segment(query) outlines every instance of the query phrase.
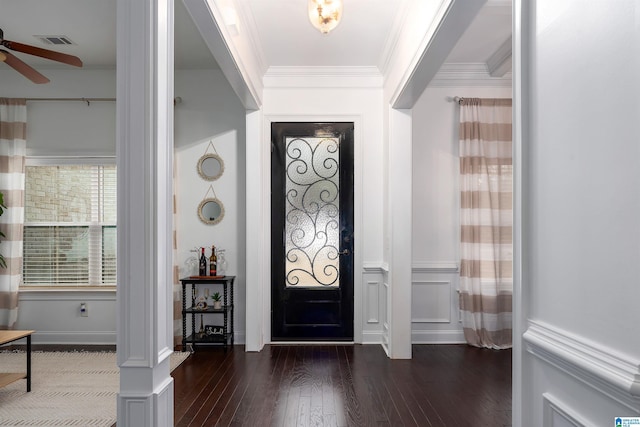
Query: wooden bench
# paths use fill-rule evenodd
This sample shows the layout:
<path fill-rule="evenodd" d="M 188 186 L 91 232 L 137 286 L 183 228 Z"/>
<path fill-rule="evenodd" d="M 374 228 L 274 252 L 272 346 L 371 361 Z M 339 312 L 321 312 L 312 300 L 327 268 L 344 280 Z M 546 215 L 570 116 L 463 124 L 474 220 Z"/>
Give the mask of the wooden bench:
<path fill-rule="evenodd" d="M 26 362 L 26 373 L 0 373 L 0 388 L 21 379 L 26 378 L 27 382 L 27 392 L 31 392 L 31 335 L 36 331 L 32 330 L 2 330 L 0 333 L 0 345 L 6 344 L 26 337 L 27 341 Z"/>

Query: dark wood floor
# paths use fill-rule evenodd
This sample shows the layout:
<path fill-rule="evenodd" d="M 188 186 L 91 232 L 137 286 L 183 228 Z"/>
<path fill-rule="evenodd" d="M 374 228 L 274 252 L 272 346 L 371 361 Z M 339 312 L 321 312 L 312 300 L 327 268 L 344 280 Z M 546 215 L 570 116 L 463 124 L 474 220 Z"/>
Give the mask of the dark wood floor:
<path fill-rule="evenodd" d="M 367 426 L 468 426 L 499 427 L 511 425 L 511 351 L 484 350 L 462 345 L 414 345 L 412 360 L 389 360 L 379 345 L 283 346 L 270 345 L 259 353 L 246 353 L 241 345 L 225 352 L 219 348 L 198 350 L 173 372 L 175 383 L 175 426 Z"/>

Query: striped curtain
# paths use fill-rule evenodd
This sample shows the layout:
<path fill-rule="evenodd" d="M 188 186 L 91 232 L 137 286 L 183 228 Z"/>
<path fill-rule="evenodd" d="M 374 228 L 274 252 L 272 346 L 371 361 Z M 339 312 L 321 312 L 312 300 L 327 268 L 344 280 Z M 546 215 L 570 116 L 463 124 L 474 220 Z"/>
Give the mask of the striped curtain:
<path fill-rule="evenodd" d="M 512 130 L 511 99 L 485 99 L 471 98 L 460 101 L 459 150 L 460 154 L 461 222 L 460 307 L 465 338 L 470 345 L 495 349 L 511 348 L 512 334 Z"/>
<path fill-rule="evenodd" d="M 4 235 L 0 244 L 0 253 L 4 258 L 6 266 L 0 267 L 0 329 L 13 329 L 17 319 L 18 311 L 18 294 L 22 276 L 22 254 L 24 211 L 25 166 L 26 138 L 26 99 L 16 99 L 0 98 L 0 188 L 6 208 L 0 218 L 0 230 Z"/>

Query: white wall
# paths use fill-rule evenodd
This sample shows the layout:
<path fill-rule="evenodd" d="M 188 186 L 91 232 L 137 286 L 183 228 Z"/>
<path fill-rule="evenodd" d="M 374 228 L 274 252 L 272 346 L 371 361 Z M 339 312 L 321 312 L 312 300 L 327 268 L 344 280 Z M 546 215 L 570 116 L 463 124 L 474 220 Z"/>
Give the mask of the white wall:
<path fill-rule="evenodd" d="M 17 328 L 37 330 L 33 338 L 34 343 L 66 343 L 115 344 L 116 335 L 115 302 L 115 290 L 102 290 L 89 292 L 29 291 L 20 293 Z M 115 156 L 115 102 L 111 101 L 90 103 L 61 101 L 29 101 L 27 105 L 27 156 Z M 0 96 L 27 98 L 115 98 L 115 70 L 72 70 L 50 69 L 41 71 L 52 81 L 45 85 L 35 85 L 11 69 L 0 71 Z M 89 317 L 81 317 L 79 310 L 81 301 L 87 304 Z"/>
<path fill-rule="evenodd" d="M 412 291 L 412 343 L 465 343 L 459 318 L 458 293 L 459 241 L 459 179 L 458 136 L 459 106 L 451 100 L 455 97 L 511 98 L 511 87 L 479 87 L 468 81 L 447 81 L 448 87 L 428 87 L 413 107 L 413 234 L 412 249 L 413 264 Z"/>
<path fill-rule="evenodd" d="M 231 273 L 238 274 L 236 289 L 236 328 L 238 341 L 242 343 L 244 326 L 244 197 L 244 111 L 224 77 L 218 70 L 177 70 L 174 93 L 184 101 L 175 108 L 175 134 L 178 201 L 179 262 L 183 265 L 188 248 L 214 243 L 226 249 Z M 27 152 L 29 156 L 115 156 L 115 102 L 92 102 L 89 106 L 82 102 L 54 101 L 30 101 L 27 105 L 28 116 L 27 135 Z M 33 343 L 78 343 L 115 344 L 115 290 L 82 292 L 31 291 L 21 293 L 17 328 L 37 330 Z M 115 70 L 54 70 L 42 71 L 52 80 L 48 85 L 35 85 L 11 70 L 0 70 L 0 97 L 74 98 L 115 98 Z M 218 226 L 206 226 L 197 219 L 196 208 L 208 187 L 196 174 L 196 163 L 208 144 L 209 138 L 213 138 L 216 148 L 225 161 L 225 174 L 214 184 L 216 192 L 225 205 L 226 217 Z M 80 302 L 88 303 L 89 317 L 79 317 Z"/>
<path fill-rule="evenodd" d="M 236 275 L 234 293 L 235 301 L 235 343 L 244 343 L 245 329 L 245 205 L 245 154 L 245 110 L 219 70 L 181 70 L 176 75 L 176 94 L 184 100 L 176 109 L 176 121 L 175 134 L 176 156 L 177 232 L 178 250 L 177 255 L 181 278 L 198 273 L 194 270 L 190 271 L 186 262 L 188 258 L 197 256 L 189 250 L 197 247 L 206 247 L 208 257 L 212 245 L 225 250 L 228 267 L 227 275 Z M 197 207 L 209 190 L 210 184 L 225 208 L 225 216 L 218 225 L 207 225 L 201 222 L 197 215 Z M 198 160 L 207 151 L 210 140 L 224 162 L 225 169 L 221 177 L 215 181 L 205 181 L 198 175 L 196 167 Z"/>
<path fill-rule="evenodd" d="M 115 101 L 93 102 L 88 106 L 82 102 L 46 101 L 29 101 L 27 105 L 28 122 L 27 129 L 27 155 L 46 156 L 102 155 L 115 156 Z M 52 82 L 42 85 L 34 84 L 13 70 L 0 70 L 0 96 L 6 97 L 29 98 L 115 98 L 115 70 L 72 70 L 48 69 L 42 71 Z"/>
<path fill-rule="evenodd" d="M 354 201 L 355 207 L 354 259 L 355 285 L 355 320 L 354 329 L 356 342 L 381 342 L 383 303 L 379 294 L 383 286 L 382 277 L 383 182 L 382 121 L 383 110 L 381 78 L 377 71 L 372 74 L 358 70 L 364 74 L 337 78 L 325 77 L 317 79 L 306 77 L 296 78 L 295 70 L 288 70 L 288 75 L 283 78 L 276 76 L 266 76 L 265 83 L 263 114 L 264 119 L 262 144 L 268 144 L 270 136 L 270 122 L 275 121 L 355 121 L 354 137 L 355 187 Z M 266 270 L 263 280 L 266 313 L 270 305 L 269 296 L 270 271 Z M 263 159 L 263 180 L 270 181 L 269 159 Z M 263 333 L 268 342 L 270 335 L 270 325 L 264 325 Z M 267 236 L 268 230 L 269 219 L 264 218 Z"/>
<path fill-rule="evenodd" d="M 637 305 L 640 300 L 640 221 L 640 147 L 637 129 L 640 107 L 637 95 L 640 91 L 640 62 L 637 54 L 640 50 L 640 4 L 634 0 L 580 2 L 544 0 L 526 4 L 523 39 L 522 93 L 524 136 L 516 151 L 522 149 L 524 205 L 516 217 L 523 228 L 522 268 L 523 308 L 526 314 L 525 353 L 522 360 L 522 403 L 522 418 L 513 425 L 557 425 L 543 419 L 545 393 L 559 401 L 567 412 L 579 414 L 584 422 L 575 425 L 613 425 L 614 416 L 640 416 L 640 339 L 638 334 Z"/>

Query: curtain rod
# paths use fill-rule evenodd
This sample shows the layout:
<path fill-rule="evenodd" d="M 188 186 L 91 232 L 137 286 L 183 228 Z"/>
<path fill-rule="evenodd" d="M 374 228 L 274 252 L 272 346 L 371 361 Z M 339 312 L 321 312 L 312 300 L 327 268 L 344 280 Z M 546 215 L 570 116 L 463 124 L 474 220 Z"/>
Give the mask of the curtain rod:
<path fill-rule="evenodd" d="M 82 97 L 80 98 L 25 98 L 25 100 L 30 102 L 33 101 L 77 101 L 86 102 L 89 107 L 91 102 L 112 101 L 116 101 L 116 98 L 88 98 Z M 182 103 L 182 98 L 177 96 L 174 100 L 174 105 L 178 105 L 178 104 Z"/>
<path fill-rule="evenodd" d="M 458 96 L 455 96 L 451 97 L 446 97 L 447 101 L 452 102 L 454 102 L 460 105 L 461 104 L 464 102 L 466 98 Z M 495 99 L 499 100 L 506 99 L 513 99 L 511 98 L 489 98 L 491 99 Z"/>
<path fill-rule="evenodd" d="M 89 105 L 90 102 L 105 101 L 115 101 L 117 98 L 87 98 L 83 97 L 81 98 L 26 98 L 26 101 L 80 101 L 85 102 Z"/>

